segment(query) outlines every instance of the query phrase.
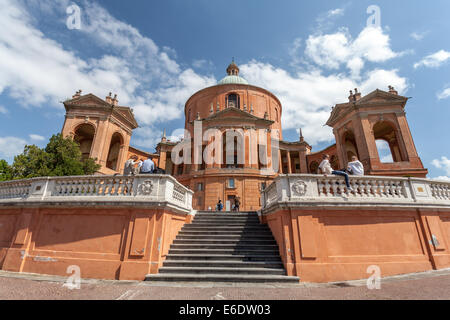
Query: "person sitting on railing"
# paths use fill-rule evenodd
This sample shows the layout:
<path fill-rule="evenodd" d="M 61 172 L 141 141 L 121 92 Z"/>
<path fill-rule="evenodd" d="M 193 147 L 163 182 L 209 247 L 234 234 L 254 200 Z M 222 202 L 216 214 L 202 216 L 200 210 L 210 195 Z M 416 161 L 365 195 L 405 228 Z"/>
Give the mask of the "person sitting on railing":
<path fill-rule="evenodd" d="M 329 161 L 330 156 L 327 154 L 323 154 L 323 159 L 319 166 L 319 171 L 326 176 L 331 174 L 336 175 L 343 176 L 345 180 L 345 181 L 348 191 L 352 192 L 353 190 L 349 182 L 349 177 L 347 173 L 343 171 L 341 171 L 333 170 Z"/>
<path fill-rule="evenodd" d="M 140 168 L 142 167 L 143 161 L 139 159 L 137 162 L 137 165 L 134 169 L 134 174 L 136 175 L 140 173 Z"/>
<path fill-rule="evenodd" d="M 358 159 L 356 156 L 352 156 L 351 159 L 352 161 L 348 163 L 348 165 L 347 169 L 350 174 L 357 176 L 363 176 L 364 174 L 364 169 L 363 165 Z"/>
<path fill-rule="evenodd" d="M 137 162 L 138 158 L 136 155 L 132 155 L 125 163 L 124 168 L 124 175 L 131 175 L 135 173 L 134 171 L 134 167 Z"/>
<path fill-rule="evenodd" d="M 145 160 L 144 160 L 140 169 L 140 173 L 143 174 L 152 174 L 155 168 L 155 164 L 154 163 L 150 157 L 149 157 Z"/>

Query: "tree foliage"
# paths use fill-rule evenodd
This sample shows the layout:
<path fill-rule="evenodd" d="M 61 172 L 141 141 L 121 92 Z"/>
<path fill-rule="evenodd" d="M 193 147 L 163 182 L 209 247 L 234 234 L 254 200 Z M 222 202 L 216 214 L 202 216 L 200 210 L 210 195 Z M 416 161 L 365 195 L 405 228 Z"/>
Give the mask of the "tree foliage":
<path fill-rule="evenodd" d="M 4 181 L 11 180 L 13 176 L 12 171 L 12 169 L 7 162 L 8 161 L 2 160 L 0 160 L 0 181 Z"/>
<path fill-rule="evenodd" d="M 35 145 L 26 145 L 23 153 L 15 157 L 11 167 L 3 160 L 0 161 L 0 181 L 14 179 L 18 179 L 47 176 L 61 176 L 84 175 L 92 175 L 102 167 L 94 161 L 97 159 L 87 158 L 89 159 L 82 159 L 82 154 L 79 147 L 79 144 L 69 137 L 63 138 L 61 134 L 56 134 L 51 137 L 48 144 L 44 149 L 40 148 Z"/>

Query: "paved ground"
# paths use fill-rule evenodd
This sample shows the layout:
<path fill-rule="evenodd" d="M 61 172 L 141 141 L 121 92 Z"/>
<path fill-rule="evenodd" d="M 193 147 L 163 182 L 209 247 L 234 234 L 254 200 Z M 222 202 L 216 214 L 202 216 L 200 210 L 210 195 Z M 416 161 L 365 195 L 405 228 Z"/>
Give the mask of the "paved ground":
<path fill-rule="evenodd" d="M 258 284 L 221 284 L 205 283 L 201 284 L 187 283 L 157 283 L 126 281 L 82 280 L 79 289 L 70 289 L 64 286 L 66 278 L 60 277 L 15 273 L 0 271 L 0 300 L 21 299 L 44 299 L 48 300 L 61 299 L 82 299 L 95 300 L 99 299 L 116 300 L 156 300 L 160 299 L 169 300 L 173 299 L 182 300 L 226 300 L 230 299 L 255 300 L 274 300 L 278 299 L 291 300 L 331 299 L 335 300 L 360 299 L 385 299 L 389 300 L 398 299 L 450 299 L 450 269 L 426 272 L 385 278 L 381 279 L 381 288 L 368 290 L 365 280 L 323 284 L 306 283 L 290 285 L 282 284 L 278 285 Z"/>

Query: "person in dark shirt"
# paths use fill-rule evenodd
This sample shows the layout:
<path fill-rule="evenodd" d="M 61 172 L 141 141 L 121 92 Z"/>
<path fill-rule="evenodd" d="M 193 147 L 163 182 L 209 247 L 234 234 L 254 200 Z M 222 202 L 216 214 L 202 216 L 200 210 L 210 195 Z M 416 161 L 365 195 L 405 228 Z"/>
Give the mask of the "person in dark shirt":
<path fill-rule="evenodd" d="M 216 206 L 216 210 L 218 211 L 222 211 L 223 207 L 223 205 L 220 199 L 219 200 Z"/>

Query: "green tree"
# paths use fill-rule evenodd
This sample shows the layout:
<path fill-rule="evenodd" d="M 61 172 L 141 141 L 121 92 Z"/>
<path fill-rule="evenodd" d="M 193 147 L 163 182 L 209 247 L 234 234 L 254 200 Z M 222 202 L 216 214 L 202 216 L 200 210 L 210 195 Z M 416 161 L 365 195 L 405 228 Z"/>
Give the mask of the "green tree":
<path fill-rule="evenodd" d="M 13 172 L 11 167 L 4 159 L 0 160 L 0 181 L 4 181 L 11 180 L 13 176 Z"/>
<path fill-rule="evenodd" d="M 44 150 L 40 148 L 35 145 L 26 145 L 22 154 L 15 156 L 14 161 L 12 166 L 13 172 L 13 177 L 16 179 L 30 178 L 34 177 L 51 176 L 51 170 L 48 166 L 49 162 L 49 156 Z"/>
<path fill-rule="evenodd" d="M 69 137 L 63 138 L 61 134 L 56 134 L 51 137 L 44 150 L 34 145 L 26 145 L 23 153 L 15 157 L 12 167 L 12 174 L 14 179 L 18 179 L 47 176 L 92 175 L 102 167 L 94 161 L 97 160 L 90 158 L 83 160 L 81 152 L 78 143 L 73 140 Z"/>

